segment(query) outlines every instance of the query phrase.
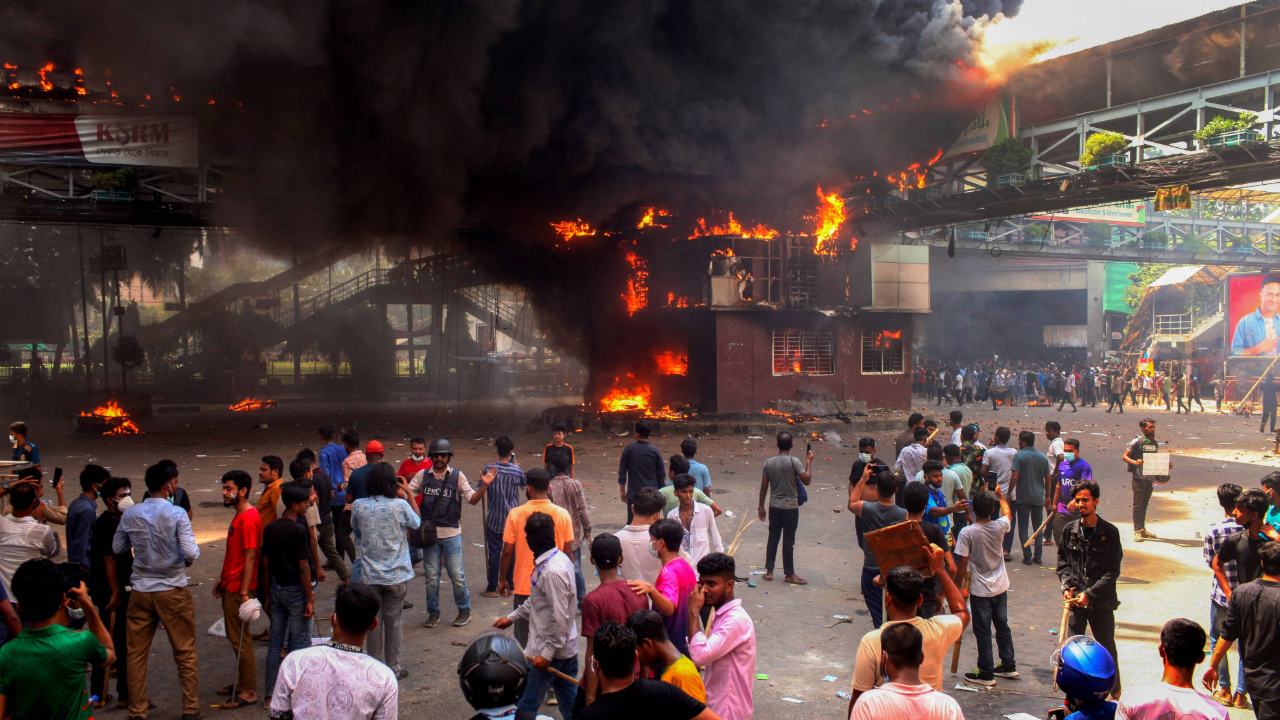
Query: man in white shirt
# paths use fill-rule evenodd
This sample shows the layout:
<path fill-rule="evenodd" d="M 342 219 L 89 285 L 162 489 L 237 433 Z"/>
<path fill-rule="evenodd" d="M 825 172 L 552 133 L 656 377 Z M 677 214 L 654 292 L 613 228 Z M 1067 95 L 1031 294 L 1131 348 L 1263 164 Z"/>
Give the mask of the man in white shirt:
<path fill-rule="evenodd" d="M 949 424 L 953 429 L 950 444 L 959 446 L 961 443 L 961 433 L 963 426 L 963 412 L 958 410 L 952 410 L 949 415 Z"/>
<path fill-rule="evenodd" d="M 897 623 L 886 627 L 881 635 L 881 650 L 878 664 L 884 668 L 890 682 L 856 697 L 850 713 L 850 720 L 963 720 L 963 714 L 956 700 L 923 681 L 920 668 L 926 660 L 923 635 L 917 627 L 904 623 Z"/>
<path fill-rule="evenodd" d="M 662 559 L 652 557 L 649 551 L 652 540 L 649 534 L 649 526 L 663 519 L 662 512 L 665 506 L 665 500 L 659 491 L 653 488 L 640 488 L 632 500 L 632 522 L 614 534 L 622 544 L 623 558 L 619 566 L 619 575 L 625 580 L 633 580 L 654 584 L 662 567 Z"/>
<path fill-rule="evenodd" d="M 673 487 L 680 504 L 667 515 L 668 519 L 674 519 L 680 522 L 685 532 L 681 548 L 692 560 L 691 564 L 696 567 L 698 561 L 712 552 L 724 552 L 724 546 L 716 524 L 714 511 L 707 504 L 694 502 L 694 493 L 696 482 L 691 474 L 680 474 L 673 479 Z"/>
<path fill-rule="evenodd" d="M 1195 622 L 1182 618 L 1176 618 L 1167 622 L 1161 631 L 1159 651 L 1163 664 L 1163 675 L 1160 683 L 1126 690 L 1118 706 L 1116 715 L 1119 720 L 1160 720 L 1164 718 L 1176 718 L 1180 720 L 1229 720 L 1228 711 L 1214 700 L 1198 692 L 1193 685 L 1193 672 L 1196 665 L 1204 659 L 1204 649 L 1207 636 L 1205 630 Z"/>
<path fill-rule="evenodd" d="M 983 474 L 995 473 L 998 487 L 1008 502 L 1012 502 L 1016 499 L 1009 496 L 1009 489 L 1012 470 L 1012 459 L 1017 453 L 1016 449 L 1008 447 L 1007 443 L 1011 437 L 1011 432 L 1009 428 L 1001 426 L 996 430 L 992 446 L 985 451 L 983 462 Z M 1005 561 L 1010 560 L 1014 535 L 1012 531 L 1016 526 L 1016 517 L 1010 517 L 1011 529 L 1005 536 L 1003 547 Z"/>
<path fill-rule="evenodd" d="M 903 483 L 912 479 L 921 471 L 924 463 L 928 459 L 926 443 L 930 433 L 923 425 L 913 430 L 913 443 L 903 448 L 893 466 L 893 471 L 900 476 Z"/>
<path fill-rule="evenodd" d="M 886 588 L 886 621 L 880 628 L 869 632 L 861 639 L 857 652 L 851 690 L 851 711 L 863 695 L 882 684 L 886 669 L 883 659 L 883 638 L 885 632 L 897 623 L 913 626 L 923 637 L 923 658 L 914 665 L 915 684 L 923 684 L 941 692 L 943 680 L 943 665 L 947 652 L 961 636 L 970 619 L 963 596 L 945 569 L 943 549 L 931 545 L 927 549 L 934 576 L 941 581 L 943 593 L 952 614 L 935 616 L 928 619 L 918 617 L 917 611 L 923 601 L 923 588 L 926 581 L 919 572 L 907 566 L 898 566 L 886 572 L 877 582 Z"/>
<path fill-rule="evenodd" d="M 364 653 L 361 648 L 369 631 L 376 627 L 381 604 L 376 592 L 361 584 L 343 584 L 337 588 L 334 613 L 330 617 L 332 636 L 325 644 L 291 652 L 282 660 L 268 715 L 274 720 L 321 718 L 349 720 L 395 720 L 398 715 L 398 682 L 394 672 L 388 666 Z"/>
<path fill-rule="evenodd" d="M 56 533 L 48 527 L 39 523 L 32 515 L 41 504 L 34 485 L 24 482 L 17 482 L 12 485 L 8 494 L 12 508 L 12 515 L 0 515 L 0 583 L 11 597 L 10 585 L 13 575 L 21 564 L 29 560 L 41 557 L 51 558 L 60 551 Z"/>

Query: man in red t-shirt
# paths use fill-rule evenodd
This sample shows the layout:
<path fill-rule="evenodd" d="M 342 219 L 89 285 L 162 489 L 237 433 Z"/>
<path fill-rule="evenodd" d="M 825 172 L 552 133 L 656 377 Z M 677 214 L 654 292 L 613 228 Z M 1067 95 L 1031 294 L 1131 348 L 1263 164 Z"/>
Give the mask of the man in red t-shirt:
<path fill-rule="evenodd" d="M 619 575 L 618 568 L 623 556 L 621 541 L 611 533 L 602 533 L 595 537 L 590 547 L 590 561 L 597 569 L 601 585 L 585 596 L 582 606 L 582 636 L 587 638 L 585 670 L 580 681 L 579 703 L 583 706 L 593 701 L 599 692 L 599 681 L 591 666 L 594 650 L 594 633 L 604 622 L 613 621 L 625 626 L 627 620 L 634 612 L 650 607 L 646 596 L 636 594 Z M 572 715 L 578 715 L 576 708 Z"/>
<path fill-rule="evenodd" d="M 252 598 L 256 587 L 256 576 L 261 548 L 262 526 L 258 509 L 248 500 L 253 484 L 252 479 L 246 471 L 232 470 L 222 476 L 224 506 L 235 508 L 236 513 L 229 528 L 221 576 L 213 591 L 214 597 L 222 600 L 226 635 L 238 655 L 238 673 L 236 683 L 216 691 L 221 695 L 231 695 L 231 699 L 221 705 L 221 709 L 233 709 L 257 703 L 256 686 L 256 664 L 251 634 L 239 615 L 240 606 Z"/>
<path fill-rule="evenodd" d="M 410 449 L 411 455 L 402 462 L 397 472 L 397 476 L 411 482 L 417 473 L 432 467 L 432 461 L 426 457 L 426 442 L 424 438 L 413 438 L 410 442 Z"/>

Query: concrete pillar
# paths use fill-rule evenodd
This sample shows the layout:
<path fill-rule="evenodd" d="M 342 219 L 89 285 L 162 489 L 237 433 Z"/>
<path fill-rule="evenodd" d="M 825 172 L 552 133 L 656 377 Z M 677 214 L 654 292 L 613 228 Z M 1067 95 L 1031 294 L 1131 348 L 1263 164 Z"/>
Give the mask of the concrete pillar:
<path fill-rule="evenodd" d="M 1103 344 L 1106 339 L 1105 315 L 1103 305 L 1106 278 L 1105 271 L 1105 263 L 1098 261 L 1089 261 L 1086 271 L 1086 300 L 1087 314 L 1086 319 L 1088 339 L 1088 362 L 1101 361 Z"/>

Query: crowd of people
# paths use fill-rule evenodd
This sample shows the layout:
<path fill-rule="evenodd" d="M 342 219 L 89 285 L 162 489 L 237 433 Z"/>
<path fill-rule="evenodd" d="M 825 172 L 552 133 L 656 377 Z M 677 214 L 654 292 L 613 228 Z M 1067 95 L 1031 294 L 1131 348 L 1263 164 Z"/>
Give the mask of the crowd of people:
<path fill-rule="evenodd" d="M 709 495 L 712 479 L 693 438 L 681 440 L 680 453 L 664 459 L 643 419 L 620 457 L 617 479 L 627 524 L 615 533 L 595 532 L 565 427 L 556 425 L 539 467 L 521 468 L 509 437 L 494 440 L 495 458 L 473 483 L 455 466 L 449 440 L 411 439 L 409 457 L 393 467 L 379 441 L 321 426 L 319 451 L 262 458 L 255 479 L 238 468 L 221 476 L 223 504 L 230 513 L 220 575 L 212 590 L 236 671 L 232 683 L 217 690 L 223 710 L 262 704 L 272 718 L 397 718 L 407 592 L 421 563 L 426 586 L 425 629 L 441 622 L 440 574 L 448 573 L 459 628 L 471 623 L 471 596 L 462 564 L 462 505 L 481 505 L 484 521 L 487 597 L 513 597 L 512 610 L 474 638 L 457 667 L 462 692 L 482 718 L 532 718 L 549 703 L 566 719 L 650 717 L 746 720 L 754 715 L 756 624 L 734 592 L 744 579 L 714 520 L 722 511 Z M 943 659 L 968 628 L 977 647 L 977 664 L 963 682 L 988 688 L 1021 674 L 1008 612 L 1014 537 L 1025 565 L 1043 564 L 1043 547 L 1054 548 L 1069 637 L 1055 656 L 1055 677 L 1072 718 L 1224 718 L 1226 707 L 1253 707 L 1260 718 L 1280 718 L 1280 543 L 1280 471 L 1252 490 L 1224 484 L 1217 491 L 1225 516 L 1205 532 L 1204 556 L 1213 574 L 1209 630 L 1187 619 L 1171 619 L 1161 632 L 1162 683 L 1122 692 L 1115 636 L 1123 555 L 1118 528 L 1098 515 L 1101 492 L 1081 439 L 1063 437 L 1057 421 L 1045 423 L 1043 451 L 1036 433 L 996 427 L 985 444 L 960 410 L 952 410 L 945 428 L 914 413 L 885 461 L 872 437 L 861 438 L 847 496 L 863 558 L 861 587 L 872 628 L 857 644 L 848 710 L 850 718 L 962 718 L 957 702 L 943 692 Z M 142 486 L 91 463 L 79 473 L 80 494 L 66 505 L 60 475 L 45 484 L 37 450 L 17 424 L 13 452 L 31 464 L 0 490 L 11 511 L 0 519 L 0 717 L 82 719 L 114 703 L 132 718 L 148 718 L 150 654 L 157 629 L 168 634 L 186 720 L 201 718 L 195 608 L 187 570 L 202 554 L 192 529 L 192 508 L 175 463 L 164 459 L 145 469 Z M 794 438 L 784 430 L 761 470 L 758 517 L 769 526 L 762 580 L 774 581 L 780 544 L 784 583 L 806 585 L 795 564 L 795 538 L 814 473 L 813 453 L 794 454 Z M 1155 421 L 1145 418 L 1122 456 L 1132 475 L 1134 541 L 1150 539 L 1144 520 L 1152 490 L 1169 477 L 1143 473 L 1144 458 L 1159 450 Z M 879 559 L 873 532 L 919 528 L 925 562 L 912 567 Z M 317 589 L 329 570 L 339 581 L 326 627 L 317 616 Z M 1210 698 L 1192 688 L 1192 671 L 1206 656 L 1206 640 L 1213 655 L 1201 681 L 1217 688 Z M 1234 687 L 1225 655 L 1235 643 L 1241 658 Z M 255 641 L 267 643 L 264 672 L 258 673 Z M 599 584 L 589 589 L 583 562 L 593 567 Z M 265 615 L 268 628 L 255 636 L 250 626 Z M 57 494 L 57 504 L 43 501 L 46 484 Z"/>

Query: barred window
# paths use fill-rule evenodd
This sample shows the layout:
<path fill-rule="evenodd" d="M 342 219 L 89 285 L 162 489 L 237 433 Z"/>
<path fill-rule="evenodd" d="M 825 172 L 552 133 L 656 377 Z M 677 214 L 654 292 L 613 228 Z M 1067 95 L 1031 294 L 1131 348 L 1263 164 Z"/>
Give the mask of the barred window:
<path fill-rule="evenodd" d="M 772 341 L 773 375 L 834 375 L 832 336 L 830 331 L 821 331 L 794 329 L 773 329 Z"/>
<path fill-rule="evenodd" d="M 904 372 L 902 331 L 864 331 L 862 335 L 862 374 L 899 374 Z"/>

